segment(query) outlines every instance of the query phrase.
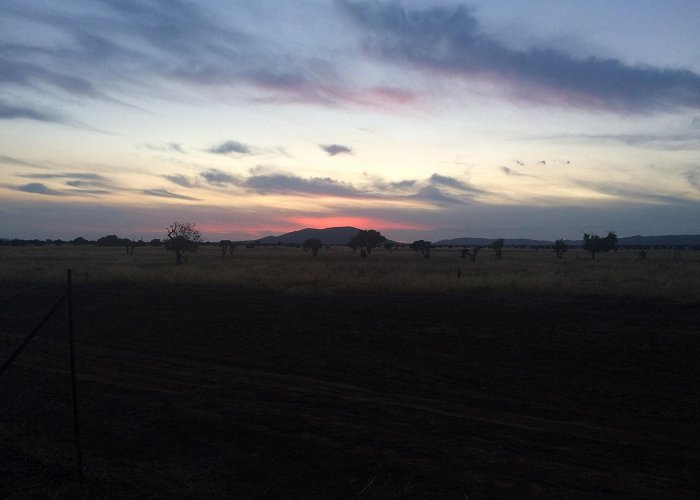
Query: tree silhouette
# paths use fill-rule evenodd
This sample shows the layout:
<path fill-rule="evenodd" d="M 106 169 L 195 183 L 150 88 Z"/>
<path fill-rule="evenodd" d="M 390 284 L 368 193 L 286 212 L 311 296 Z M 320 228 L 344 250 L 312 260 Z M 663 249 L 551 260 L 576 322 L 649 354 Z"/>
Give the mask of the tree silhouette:
<path fill-rule="evenodd" d="M 71 241 L 71 243 L 74 245 L 83 245 L 91 243 L 88 240 L 81 236 L 80 236 Z"/>
<path fill-rule="evenodd" d="M 311 250 L 313 256 L 316 257 L 318 254 L 319 249 L 323 247 L 323 243 L 320 240 L 311 238 L 313 239 L 308 239 L 303 243 L 302 247 L 306 253 L 309 250 Z"/>
<path fill-rule="evenodd" d="M 481 247 L 476 246 L 478 247 L 475 247 L 470 250 L 466 248 L 463 248 L 461 252 L 461 258 L 464 258 L 463 259 L 468 256 L 471 262 L 475 262 L 476 261 L 476 257 L 481 248 Z"/>
<path fill-rule="evenodd" d="M 166 228 L 168 239 L 165 244 L 167 250 L 175 252 L 176 264 L 179 265 L 184 261 L 188 261 L 184 255 L 185 252 L 193 252 L 197 250 L 198 246 L 202 241 L 201 235 L 196 228 L 196 223 L 187 221 L 183 222 L 175 221 Z"/>
<path fill-rule="evenodd" d="M 414 250 L 416 254 L 419 252 L 427 259 L 430 255 L 430 250 L 432 247 L 432 243 L 429 241 L 421 240 L 417 240 L 410 244 L 409 247 Z"/>
<path fill-rule="evenodd" d="M 591 252 L 592 260 L 595 260 L 595 256 L 597 252 L 606 252 L 610 250 L 614 250 L 617 246 L 617 237 L 615 232 L 609 232 L 607 236 L 603 238 L 595 234 L 584 233 L 583 238 L 583 248 L 588 251 Z"/>
<path fill-rule="evenodd" d="M 559 239 L 555 241 L 554 245 L 554 249 L 556 253 L 557 258 L 562 258 L 564 253 L 567 251 L 567 246 L 564 241 L 563 239 Z"/>
<path fill-rule="evenodd" d="M 391 253 L 395 247 L 396 248 L 398 247 L 397 243 L 393 241 L 388 241 L 388 240 L 384 242 L 383 247 Z"/>
<path fill-rule="evenodd" d="M 385 237 L 381 235 L 378 231 L 369 229 L 371 230 L 359 230 L 357 235 L 353 236 L 348 244 L 353 250 L 354 254 L 358 248 L 363 248 L 367 255 L 371 254 L 372 249 L 381 246 L 386 239 Z"/>
<path fill-rule="evenodd" d="M 490 247 L 494 249 L 496 258 L 500 259 L 502 256 L 502 251 L 504 244 L 504 239 L 502 238 L 497 238 L 497 239 L 493 241 L 490 245 Z"/>
<path fill-rule="evenodd" d="M 221 240 L 220 243 L 222 255 L 222 259 L 224 259 L 227 251 L 231 245 L 231 240 Z"/>

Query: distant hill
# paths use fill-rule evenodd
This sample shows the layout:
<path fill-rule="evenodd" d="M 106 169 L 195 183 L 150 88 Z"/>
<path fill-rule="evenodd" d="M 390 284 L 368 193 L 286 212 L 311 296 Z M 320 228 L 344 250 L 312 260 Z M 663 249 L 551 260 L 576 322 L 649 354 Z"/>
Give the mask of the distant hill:
<path fill-rule="evenodd" d="M 256 240 L 262 243 L 276 244 L 280 243 L 285 244 L 289 243 L 302 244 L 309 239 L 319 239 L 323 244 L 330 245 L 344 245 L 348 243 L 353 236 L 357 235 L 359 229 L 354 227 L 333 227 L 324 229 L 308 228 L 291 232 L 277 236 L 269 236 Z"/>
<path fill-rule="evenodd" d="M 673 235 L 647 236 L 635 235 L 637 236 L 626 237 L 618 239 L 618 245 L 641 246 L 695 246 L 700 245 L 700 235 Z"/>
<path fill-rule="evenodd" d="M 434 245 L 449 246 L 447 245 L 462 246 L 487 246 L 494 242 L 496 238 L 471 238 L 466 237 L 460 238 L 441 240 L 433 243 Z M 505 239 L 503 243 L 507 246 L 536 246 L 551 245 L 554 243 L 550 241 L 515 238 L 513 239 Z"/>
<path fill-rule="evenodd" d="M 311 238 L 319 239 L 323 243 L 329 245 L 346 245 L 352 237 L 356 235 L 359 229 L 354 227 L 333 227 L 324 229 L 308 228 L 283 234 L 279 236 L 269 236 L 256 240 L 261 243 L 276 244 L 285 244 L 289 243 L 300 244 Z M 678 246 L 700 246 L 700 235 L 675 235 L 645 236 L 638 235 L 618 238 L 618 246 L 663 246 L 667 247 Z M 445 246 L 489 246 L 496 238 L 461 237 L 463 238 L 446 239 L 433 242 L 434 245 Z M 522 238 L 505 238 L 505 246 L 546 246 L 553 245 L 554 241 Z M 564 240 L 568 246 L 582 246 L 582 240 Z"/>

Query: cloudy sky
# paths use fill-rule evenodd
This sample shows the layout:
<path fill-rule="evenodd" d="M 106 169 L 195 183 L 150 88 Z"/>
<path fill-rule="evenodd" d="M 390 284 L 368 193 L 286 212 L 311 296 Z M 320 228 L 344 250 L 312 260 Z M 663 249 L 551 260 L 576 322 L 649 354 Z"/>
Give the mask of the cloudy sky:
<path fill-rule="evenodd" d="M 377 229 L 392 238 L 406 241 L 467 236 L 491 237 L 578 238 L 584 232 L 617 231 L 618 235 L 700 233 L 700 3 L 695 0 L 536 0 L 415 1 L 329 0 L 250 1 L 114 0 L 69 1 L 4 0 L 0 20 L 0 237 L 43 238 L 99 237 L 108 234 L 141 238 L 159 237 L 172 220 L 194 220 L 207 240 L 246 239 L 303 228 L 348 225 Z"/>

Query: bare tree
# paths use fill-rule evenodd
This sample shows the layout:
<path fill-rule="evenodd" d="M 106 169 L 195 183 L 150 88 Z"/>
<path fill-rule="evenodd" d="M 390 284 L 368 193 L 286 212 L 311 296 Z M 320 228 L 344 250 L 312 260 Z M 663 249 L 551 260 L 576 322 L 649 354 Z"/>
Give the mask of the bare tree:
<path fill-rule="evenodd" d="M 475 262 L 476 261 L 476 257 L 481 248 L 481 247 L 476 246 L 478 247 L 473 247 L 471 250 L 466 248 L 463 248 L 461 252 L 461 258 L 469 257 L 469 258 L 471 262 Z"/>
<path fill-rule="evenodd" d="M 226 255 L 227 250 L 231 245 L 231 240 L 221 240 L 220 243 L 222 254 L 222 259 L 224 259 Z"/>
<path fill-rule="evenodd" d="M 502 258 L 502 251 L 504 244 L 504 239 L 502 238 L 498 238 L 492 242 L 490 246 L 490 247 L 494 249 L 495 253 L 495 257 L 498 259 Z"/>
<path fill-rule="evenodd" d="M 184 261 L 188 261 L 184 255 L 185 252 L 193 252 L 197 250 L 198 246 L 202 241 L 201 233 L 196 228 L 196 223 L 187 221 L 183 222 L 175 221 L 166 228 L 168 240 L 165 245 L 167 250 L 175 252 L 176 264 L 179 265 Z"/>
<path fill-rule="evenodd" d="M 562 238 L 558 240 L 556 240 L 554 244 L 554 248 L 557 258 L 562 259 L 563 255 L 567 250 L 567 246 Z"/>

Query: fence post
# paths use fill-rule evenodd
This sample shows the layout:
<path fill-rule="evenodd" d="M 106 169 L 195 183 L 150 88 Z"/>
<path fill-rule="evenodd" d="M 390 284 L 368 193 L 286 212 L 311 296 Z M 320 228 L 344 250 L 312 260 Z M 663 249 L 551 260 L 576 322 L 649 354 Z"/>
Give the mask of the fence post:
<path fill-rule="evenodd" d="M 73 323 L 72 292 L 72 269 L 67 269 L 67 289 L 66 293 L 68 309 L 68 326 L 70 353 L 70 365 L 73 411 L 74 433 L 75 438 L 76 456 L 79 477 L 82 483 L 84 476 L 82 458 L 82 452 L 80 440 L 80 431 L 78 411 L 76 384 L 76 374 Z"/>

